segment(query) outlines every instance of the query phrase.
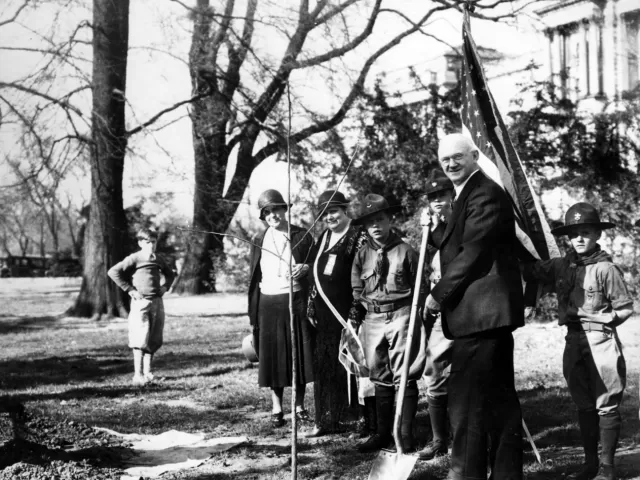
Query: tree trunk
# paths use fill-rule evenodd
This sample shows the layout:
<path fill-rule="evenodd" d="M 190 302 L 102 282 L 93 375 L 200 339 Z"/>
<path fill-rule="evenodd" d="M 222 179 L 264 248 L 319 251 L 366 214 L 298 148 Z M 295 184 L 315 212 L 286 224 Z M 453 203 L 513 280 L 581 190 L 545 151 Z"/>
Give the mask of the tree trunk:
<path fill-rule="evenodd" d="M 108 268 L 123 259 L 127 229 L 123 205 L 122 184 L 124 161 L 127 143 L 125 124 L 125 96 L 128 42 L 129 0 L 93 0 L 93 93 L 91 165 L 91 192 L 90 215 L 84 242 L 84 266 L 82 288 L 71 313 L 82 316 L 126 316 L 129 303 L 129 297 L 106 276 Z"/>
<path fill-rule="evenodd" d="M 191 113 L 195 166 L 195 185 L 193 221 L 191 227 L 194 231 L 190 234 L 184 264 L 173 290 L 177 293 L 199 294 L 216 291 L 215 282 L 216 274 L 215 267 L 221 263 L 212 259 L 222 260 L 224 255 L 222 237 L 207 232 L 225 233 L 232 219 L 237 206 L 222 198 L 228 154 L 226 143 L 226 127 L 230 117 L 230 99 L 225 97 L 218 89 L 215 76 L 216 65 L 211 62 L 209 41 L 211 26 L 210 20 L 196 21 L 193 35 L 189 61 L 191 78 L 194 95 L 205 94 L 209 95 L 193 103 Z M 206 0 L 199 0 L 198 8 L 207 9 L 210 3 Z"/>

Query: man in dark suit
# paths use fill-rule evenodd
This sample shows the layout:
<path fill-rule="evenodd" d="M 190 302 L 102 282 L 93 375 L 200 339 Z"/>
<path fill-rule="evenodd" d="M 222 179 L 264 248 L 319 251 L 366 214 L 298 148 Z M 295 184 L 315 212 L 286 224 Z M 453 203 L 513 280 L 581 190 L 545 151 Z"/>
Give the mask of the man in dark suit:
<path fill-rule="evenodd" d="M 446 175 L 454 184 L 456 196 L 449 222 L 438 245 L 441 257 L 441 278 L 427 298 L 425 308 L 432 312 L 441 311 L 443 330 L 447 338 L 453 339 L 451 372 L 449 382 L 449 410 L 453 433 L 450 480 L 487 479 L 487 460 L 491 468 L 491 480 L 519 480 L 523 479 L 522 464 L 521 411 L 514 384 L 513 351 L 513 330 L 524 324 L 524 307 L 521 278 L 515 254 L 517 243 L 513 210 L 507 195 L 500 186 L 486 176 L 478 168 L 479 151 L 468 138 L 460 134 L 451 134 L 441 140 L 438 153 L 440 163 Z"/>

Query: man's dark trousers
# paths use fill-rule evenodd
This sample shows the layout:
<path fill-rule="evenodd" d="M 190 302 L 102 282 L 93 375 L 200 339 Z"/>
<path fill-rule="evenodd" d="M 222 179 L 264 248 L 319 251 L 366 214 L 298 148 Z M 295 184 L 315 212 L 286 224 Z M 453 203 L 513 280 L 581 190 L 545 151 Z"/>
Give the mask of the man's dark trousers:
<path fill-rule="evenodd" d="M 513 352 L 514 344 L 511 329 L 500 328 L 465 337 L 454 339 L 453 346 L 451 372 L 449 383 L 449 412 L 452 425 L 453 437 L 449 480 L 487 479 L 487 461 L 491 469 L 490 480 L 522 480 L 522 441 L 521 430 L 522 414 L 514 383 Z M 487 458 L 488 444 L 491 449 Z"/>

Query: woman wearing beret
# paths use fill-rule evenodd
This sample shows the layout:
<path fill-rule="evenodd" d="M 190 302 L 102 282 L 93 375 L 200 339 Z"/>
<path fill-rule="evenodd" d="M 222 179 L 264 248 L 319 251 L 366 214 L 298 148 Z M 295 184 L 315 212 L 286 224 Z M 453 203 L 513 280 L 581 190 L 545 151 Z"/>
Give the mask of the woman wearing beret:
<path fill-rule="evenodd" d="M 348 320 L 353 304 L 351 281 L 351 267 L 355 254 L 362 244 L 366 236 L 362 229 L 350 225 L 350 220 L 346 213 L 348 202 L 343 194 L 330 189 L 320 195 L 317 208 L 320 217 L 327 227 L 314 246 L 311 263 L 314 280 L 310 296 L 308 314 L 310 321 L 316 325 L 315 378 L 314 392 L 315 404 L 315 428 L 308 436 L 319 436 L 336 430 L 344 410 L 348 407 L 348 392 L 347 373 L 338 359 L 339 347 L 343 326 L 336 318 L 319 293 L 320 288 L 344 320 Z"/>
<path fill-rule="evenodd" d="M 276 428 L 284 425 L 282 402 L 284 388 L 292 386 L 292 341 L 290 324 L 289 303 L 290 282 L 289 277 L 289 259 L 293 248 L 292 276 L 293 282 L 293 303 L 295 330 L 294 340 L 297 347 L 297 377 L 296 416 L 300 421 L 310 421 L 310 417 L 304 406 L 305 385 L 313 381 L 313 366 L 311 326 L 306 316 L 306 302 L 308 290 L 309 259 L 314 238 L 302 228 L 291 225 L 291 238 L 287 238 L 289 225 L 286 219 L 286 212 L 289 206 L 277 190 L 265 190 L 257 201 L 261 218 L 269 227 L 254 238 L 251 255 L 251 273 L 249 291 L 249 318 L 254 331 L 254 345 L 259 358 L 258 379 L 259 386 L 271 388 L 272 396 L 272 423 Z"/>

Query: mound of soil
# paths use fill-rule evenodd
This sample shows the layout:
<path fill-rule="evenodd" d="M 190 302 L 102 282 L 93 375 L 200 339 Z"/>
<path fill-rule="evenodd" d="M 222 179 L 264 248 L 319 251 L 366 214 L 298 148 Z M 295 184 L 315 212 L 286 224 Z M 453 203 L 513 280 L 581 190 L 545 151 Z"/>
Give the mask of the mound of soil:
<path fill-rule="evenodd" d="M 122 460 L 130 456 L 129 444 L 119 438 L 95 430 L 84 424 L 72 421 L 54 421 L 28 411 L 13 419 L 0 413 L 0 480 L 18 479 L 41 480 L 93 479 L 100 480 L 119 480 L 123 472 L 120 467 Z"/>

